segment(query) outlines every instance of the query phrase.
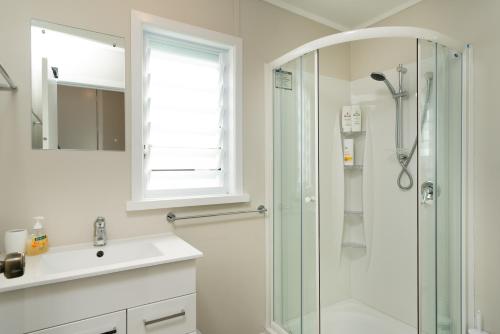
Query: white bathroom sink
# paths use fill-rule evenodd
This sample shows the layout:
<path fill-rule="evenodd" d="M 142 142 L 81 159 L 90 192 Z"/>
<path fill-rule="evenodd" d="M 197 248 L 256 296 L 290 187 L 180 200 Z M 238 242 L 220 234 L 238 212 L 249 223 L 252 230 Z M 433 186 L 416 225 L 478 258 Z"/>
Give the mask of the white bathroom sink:
<path fill-rule="evenodd" d="M 77 270 L 82 270 L 118 264 L 133 261 L 157 257 L 163 254 L 150 240 L 135 241 L 110 244 L 106 246 L 98 247 L 89 247 L 77 250 L 55 251 L 41 256 L 41 269 L 48 273 L 58 273 Z"/>
<path fill-rule="evenodd" d="M 26 267 L 24 276 L 13 279 L 7 279 L 0 274 L 0 293 L 25 288 L 89 277 L 146 267 L 194 259 L 201 257 L 202 253 L 174 234 L 164 234 L 131 239 L 111 240 L 106 246 L 96 247 L 91 244 L 82 244 L 67 246 L 53 247 L 45 254 L 26 258 Z"/>

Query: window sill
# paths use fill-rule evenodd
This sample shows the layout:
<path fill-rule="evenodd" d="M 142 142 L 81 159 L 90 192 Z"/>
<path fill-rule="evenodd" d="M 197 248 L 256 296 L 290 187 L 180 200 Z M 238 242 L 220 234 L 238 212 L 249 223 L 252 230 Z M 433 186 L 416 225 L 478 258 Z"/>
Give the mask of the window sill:
<path fill-rule="evenodd" d="M 208 196 L 186 197 L 180 198 L 158 199 L 148 199 L 137 201 L 127 201 L 127 211 L 135 211 L 150 210 L 171 208 L 184 207 L 225 204 L 238 203 L 250 202 L 250 196 L 247 194 L 231 194 L 227 195 L 216 195 Z"/>

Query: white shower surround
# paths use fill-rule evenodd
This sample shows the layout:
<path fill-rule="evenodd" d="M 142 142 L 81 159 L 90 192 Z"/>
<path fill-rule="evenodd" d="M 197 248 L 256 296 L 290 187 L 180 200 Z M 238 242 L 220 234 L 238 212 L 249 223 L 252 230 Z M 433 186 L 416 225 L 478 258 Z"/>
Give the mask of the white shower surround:
<path fill-rule="evenodd" d="M 441 44 L 455 50 L 463 51 L 463 88 L 462 92 L 463 118 L 462 124 L 463 134 L 462 139 L 463 155 L 462 159 L 463 173 L 463 199 L 462 214 L 463 218 L 462 227 L 463 231 L 462 242 L 462 268 L 463 291 L 462 296 L 462 324 L 463 333 L 466 333 L 468 325 L 473 323 L 473 315 L 475 311 L 474 272 L 473 250 L 474 244 L 474 235 L 473 218 L 474 208 L 472 195 L 474 184 L 473 175 L 474 171 L 473 152 L 473 95 L 474 87 L 470 79 L 473 74 L 473 50 L 471 45 L 456 40 L 433 30 L 416 27 L 396 26 L 392 27 L 381 27 L 361 29 L 339 33 L 320 38 L 303 45 L 264 65 L 265 85 L 266 137 L 266 205 L 269 209 L 273 207 L 273 123 L 272 70 L 292 60 L 319 49 L 348 42 L 380 38 L 407 38 L 422 39 Z M 286 334 L 278 325 L 273 322 L 273 228 L 273 213 L 271 209 L 266 218 L 266 327 L 266 331 L 271 334 Z M 320 277 L 318 265 L 316 277 Z M 319 254 L 318 243 L 315 250 Z M 319 323 L 319 311 L 316 322 Z M 319 288 L 317 292 L 319 301 Z"/>

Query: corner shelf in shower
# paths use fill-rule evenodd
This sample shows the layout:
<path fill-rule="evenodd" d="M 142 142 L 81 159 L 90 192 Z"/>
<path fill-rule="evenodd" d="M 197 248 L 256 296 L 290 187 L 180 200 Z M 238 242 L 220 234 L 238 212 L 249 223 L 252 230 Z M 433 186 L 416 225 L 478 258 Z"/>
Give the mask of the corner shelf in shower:
<path fill-rule="evenodd" d="M 358 171 L 362 171 L 363 169 L 363 165 L 359 164 L 354 164 L 356 165 L 344 165 L 344 169 L 347 170 Z"/>
<path fill-rule="evenodd" d="M 343 222 L 344 226 L 341 247 L 348 252 L 353 250 L 357 255 L 360 252 L 366 254 L 367 250 L 365 230 L 365 218 L 363 210 L 359 210 L 362 205 L 363 201 L 362 197 L 363 191 L 362 181 L 358 177 L 363 174 L 364 168 L 363 164 L 364 160 L 364 143 L 366 140 L 367 130 L 345 132 L 340 129 L 342 143 L 347 138 L 353 140 L 354 148 L 354 155 L 356 158 L 353 165 L 344 165 L 344 186 L 347 192 L 354 192 L 349 194 L 345 193 L 346 200 L 355 202 L 344 203 L 344 218 Z M 361 188 L 358 195 L 358 189 L 353 187 L 359 186 L 361 182 Z M 348 208 L 358 208 L 358 210 L 346 209 Z M 356 196 L 350 196 L 356 193 Z"/>
<path fill-rule="evenodd" d="M 363 216 L 363 212 L 361 211 L 345 210 L 344 213 L 345 216 L 353 216 L 362 218 Z"/>
<path fill-rule="evenodd" d="M 349 132 L 345 132 L 341 131 L 341 135 L 346 138 L 350 138 L 366 134 L 366 131 L 361 131 Z"/>
<path fill-rule="evenodd" d="M 353 242 L 343 242 L 342 245 L 342 247 L 351 248 L 361 249 L 365 249 L 368 247 L 365 244 Z"/>

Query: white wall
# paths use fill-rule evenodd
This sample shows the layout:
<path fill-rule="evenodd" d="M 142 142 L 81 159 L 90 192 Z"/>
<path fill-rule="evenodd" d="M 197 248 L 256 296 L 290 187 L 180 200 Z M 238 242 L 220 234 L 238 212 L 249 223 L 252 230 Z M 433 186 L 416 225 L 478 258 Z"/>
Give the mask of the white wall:
<path fill-rule="evenodd" d="M 500 137 L 498 126 L 500 119 L 498 101 L 494 98 L 497 94 L 500 69 L 498 58 L 500 51 L 500 25 L 498 19 L 500 8 L 500 2 L 496 0 L 473 1 L 465 0 L 424 0 L 418 4 L 377 24 L 381 26 L 394 25 L 394 26 L 405 25 L 419 26 L 436 30 L 473 45 L 474 51 L 474 123 L 473 127 L 474 137 L 474 185 L 473 194 L 475 206 L 475 214 L 474 218 L 476 237 L 475 257 L 477 306 L 483 313 L 485 329 L 491 333 L 500 333 L 500 319 L 497 314 L 500 307 L 500 269 L 497 258 L 500 253 L 500 244 L 498 240 L 500 233 L 500 226 L 498 218 L 500 179 L 497 174 L 500 169 L 500 155 L 496 154 Z"/>
<path fill-rule="evenodd" d="M 325 75 L 320 76 L 320 145 L 321 255 L 322 308 L 350 298 L 355 299 L 416 328 L 417 323 L 417 204 L 416 185 L 409 191 L 403 192 L 397 187 L 396 182 L 400 169 L 395 157 L 394 131 L 395 127 L 395 103 L 384 83 L 374 81 L 368 75 L 374 71 L 383 71 L 396 88 L 398 82 L 396 67 L 399 63 L 404 63 L 408 70 L 405 76 L 405 88 L 410 92 L 409 98 L 404 100 L 404 146 L 410 149 L 416 135 L 416 41 L 391 39 L 390 40 L 364 41 L 345 44 L 320 50 L 320 73 Z M 365 141 L 369 140 L 372 148 L 371 175 L 370 186 L 363 185 L 371 194 L 365 198 L 372 202 L 373 213 L 364 217 L 364 230 L 352 230 L 349 221 L 344 223 L 344 239 L 348 233 L 359 238 L 365 238 L 368 247 L 366 253 L 355 252 L 339 246 L 339 223 L 335 218 L 339 200 L 336 196 L 331 181 L 335 168 L 332 164 L 332 147 L 335 143 L 333 134 L 335 121 L 339 116 L 342 105 L 360 104 L 363 111 L 363 128 L 366 129 L 369 121 L 370 135 L 355 136 L 355 162 L 366 165 L 364 154 Z M 344 205 L 347 210 L 362 210 L 362 175 L 355 172 L 345 172 L 346 185 Z M 410 166 L 410 171 L 416 183 L 416 155 Z M 399 48 L 406 51 L 400 54 L 392 53 Z M 343 59 L 337 55 L 345 48 Z"/>
<path fill-rule="evenodd" d="M 61 0 L 27 1 L 3 2 L 0 14 L 0 43 L 6 47 L 2 48 L 0 60 L 19 87 L 16 93 L 0 92 L 0 236 L 7 229 L 17 227 L 31 227 L 31 216 L 44 215 L 47 219 L 47 230 L 52 244 L 57 245 L 91 241 L 93 220 L 100 215 L 107 217 L 109 238 L 118 238 L 171 231 L 172 227 L 164 221 L 167 210 L 127 213 L 125 207 L 130 195 L 130 94 L 126 95 L 126 152 L 31 151 L 30 104 L 31 106 L 29 37 L 30 19 L 34 18 L 125 37 L 126 50 L 126 85 L 130 89 L 130 10 L 134 9 L 243 37 L 244 44 L 244 188 L 252 197 L 251 208 L 264 202 L 264 70 L 265 63 L 306 42 L 334 32 L 329 28 L 289 13 L 258 0 L 127 0 L 88 1 L 70 2 Z M 200 330 L 205 334 L 261 333 L 265 322 L 265 230 L 263 217 L 250 216 L 217 220 L 212 224 L 193 225 L 178 227 L 175 232 L 205 253 L 205 257 L 199 261 L 198 284 L 198 318 Z M 182 212 L 234 208 L 236 205 L 225 207 L 176 210 Z"/>
<path fill-rule="evenodd" d="M 414 181 L 414 186 L 408 191 L 403 191 L 398 188 L 396 181 L 401 168 L 396 159 L 394 132 L 396 121 L 394 100 L 384 83 L 375 81 L 369 77 L 365 77 L 351 82 L 351 102 L 362 106 L 365 115 L 369 114 L 371 135 L 365 140 L 371 140 L 372 154 L 371 168 L 373 177 L 371 182 L 372 218 L 365 214 L 365 237 L 369 239 L 367 254 L 363 258 L 351 260 L 351 286 L 353 298 L 416 328 L 417 324 L 417 205 L 417 157 L 415 153 L 409 169 Z M 405 76 L 405 88 L 409 93 L 409 97 L 403 101 L 404 139 L 405 148 L 410 149 L 416 135 L 417 118 L 416 89 L 416 64 L 403 64 L 408 70 Z M 390 82 L 397 88 L 397 73 L 395 67 L 400 63 L 396 61 L 390 68 L 373 67 L 372 71 L 383 71 Z M 408 180 L 404 176 L 402 184 L 407 184 Z M 371 229 L 367 229 L 366 224 L 372 224 Z"/>
<path fill-rule="evenodd" d="M 397 88 L 397 77 L 396 66 L 400 63 L 413 62 L 405 65 L 409 72 L 405 75 L 405 88 L 410 92 L 409 98 L 404 101 L 404 112 L 405 147 L 410 148 L 416 135 L 416 42 L 405 39 L 383 39 L 376 42 L 363 41 L 339 45 L 320 50 L 320 73 L 325 75 L 320 76 L 320 144 L 321 256 L 322 307 L 353 298 L 412 326 L 417 327 L 417 218 L 416 186 L 406 193 L 397 188 L 396 182 L 400 169 L 395 157 L 394 131 L 395 127 L 395 103 L 385 84 L 372 80 L 368 75 L 374 71 L 382 71 Z M 366 253 L 353 251 L 339 246 L 339 223 L 335 218 L 335 211 L 342 210 L 337 204 L 339 200 L 330 182 L 336 169 L 332 164 L 332 147 L 335 143 L 333 134 L 335 122 L 343 105 L 360 104 L 363 111 L 363 129 L 370 128 L 370 135 L 355 136 L 355 162 L 366 165 L 364 154 L 365 142 L 369 139 L 372 150 L 369 185 L 362 185 L 362 173 L 345 172 L 346 186 L 344 205 L 347 210 L 362 210 L 362 189 L 372 193 L 364 199 L 370 201 L 373 213 L 364 217 L 363 229 L 353 230 L 348 217 L 344 225 L 344 239 L 349 235 L 364 239 L 368 247 Z M 410 166 L 410 170 L 416 181 L 416 156 Z M 399 48 L 406 50 L 401 54 L 392 53 Z M 343 57 L 338 57 L 343 49 Z"/>

